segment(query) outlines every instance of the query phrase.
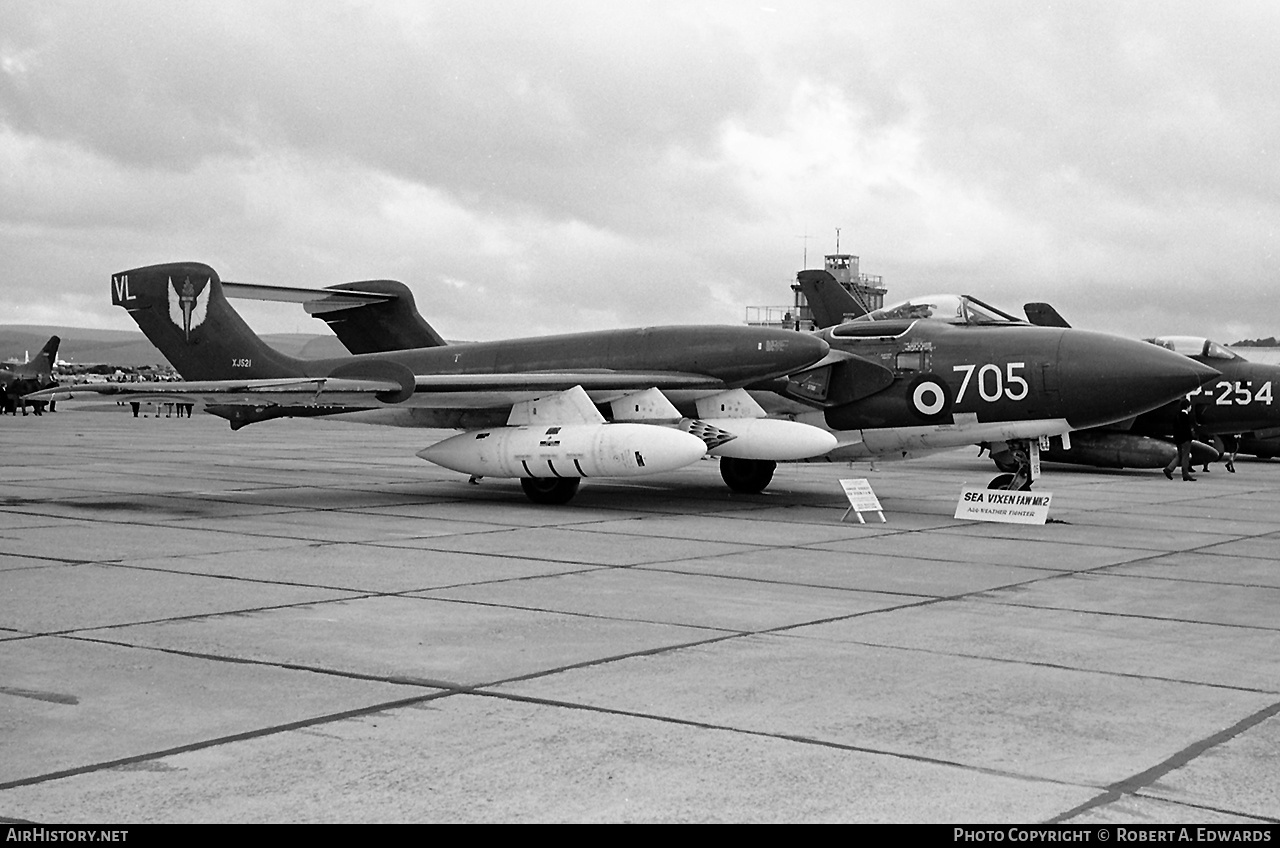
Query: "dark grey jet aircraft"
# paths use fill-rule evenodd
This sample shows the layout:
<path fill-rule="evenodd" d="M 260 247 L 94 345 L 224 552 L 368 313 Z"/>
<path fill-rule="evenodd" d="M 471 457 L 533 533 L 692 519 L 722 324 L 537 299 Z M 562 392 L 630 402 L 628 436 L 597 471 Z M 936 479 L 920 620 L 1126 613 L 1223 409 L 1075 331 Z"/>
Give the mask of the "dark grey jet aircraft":
<path fill-rule="evenodd" d="M 428 335 L 420 347 L 321 360 L 295 360 L 267 346 L 228 304 L 217 272 L 202 263 L 184 262 L 141 267 L 112 276 L 112 301 L 125 309 L 186 380 L 175 383 L 92 384 L 74 389 L 99 394 L 200 401 L 208 412 L 227 418 L 233 429 L 274 418 L 340 415 L 357 421 L 465 431 L 419 452 L 424 459 L 473 476 L 520 478 L 527 497 L 541 503 L 566 503 L 584 478 L 633 476 L 681 468 L 707 455 L 767 462 L 826 454 L 836 440 L 821 428 L 768 418 L 742 387 L 811 368 L 825 357 L 829 346 L 821 339 L 784 330 L 721 326 L 679 326 L 603 331 L 514 340 L 446 345 L 423 321 L 410 331 Z M 326 307 L 389 301 L 387 281 L 374 281 L 331 294 Z M 264 292 L 281 296 L 279 287 L 256 287 Z"/>
<path fill-rule="evenodd" d="M 22 412 L 26 414 L 25 404 L 22 399 L 27 395 L 57 385 L 51 374 L 56 361 L 60 338 L 56 335 L 51 337 L 39 353 L 28 362 L 14 365 L 8 368 L 0 368 L 0 388 L 3 394 L 2 406 L 5 413 L 15 412 L 20 403 L 23 407 Z M 42 406 L 36 406 L 36 413 L 40 414 Z"/>
<path fill-rule="evenodd" d="M 1251 453 L 1266 444 L 1266 439 L 1280 433 L 1280 366 L 1250 361 L 1221 344 L 1201 336 L 1171 336 L 1148 338 L 1147 343 L 1181 354 L 1218 371 L 1218 376 L 1189 393 L 1198 430 L 1207 438 L 1240 435 L 1242 452 Z M 1168 465 L 1178 454 L 1172 438 L 1177 406 L 1176 401 L 1115 424 L 1072 434 L 1066 444 L 1054 443 L 1042 455 L 1045 460 L 1112 468 L 1159 468 Z M 1023 307 L 1032 323 L 1063 328 L 1069 325 L 1050 304 L 1030 302 Z M 1221 453 L 1220 445 L 1198 440 L 1192 446 L 1192 463 L 1198 465 L 1214 461 Z"/>
<path fill-rule="evenodd" d="M 911 456 L 994 440 L 1011 456 L 1029 457 L 1031 440 L 1136 415 L 1194 389 L 1217 372 L 1129 339 L 1085 331 L 1034 327 L 971 298 L 951 296 L 915 300 L 868 315 L 828 271 L 802 271 L 798 279 L 832 353 L 823 364 L 790 376 L 749 386 L 751 398 L 770 413 L 830 431 L 836 442 L 821 458 L 836 461 Z M 308 311 L 325 320 L 352 352 L 386 351 L 437 344 L 440 337 L 418 315 L 406 286 L 391 280 L 300 291 L 243 288 L 243 295 L 304 302 Z M 724 456 L 720 460 L 721 475 L 735 491 L 759 492 L 769 484 L 777 460 L 762 457 Z M 992 482 L 998 487 L 1028 487 L 1031 464 L 1026 460 Z M 369 300 L 334 300 L 359 294 Z"/>

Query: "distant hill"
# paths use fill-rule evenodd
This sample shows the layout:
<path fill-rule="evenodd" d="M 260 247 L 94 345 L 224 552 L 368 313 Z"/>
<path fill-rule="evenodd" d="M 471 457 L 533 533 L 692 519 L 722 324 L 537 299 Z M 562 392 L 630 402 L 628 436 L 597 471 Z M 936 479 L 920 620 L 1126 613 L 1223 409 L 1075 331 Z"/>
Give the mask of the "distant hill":
<path fill-rule="evenodd" d="M 1228 347 L 1280 347 L 1280 341 L 1275 337 L 1269 337 L 1265 339 L 1247 339 L 1231 343 Z"/>
<path fill-rule="evenodd" d="M 0 325 L 0 361 L 11 360 L 23 361 L 40 350 L 53 334 L 61 338 L 58 354 L 60 359 L 79 364 L 101 363 L 132 368 L 165 364 L 167 360 L 140 331 L 104 330 L 28 325 Z M 284 333 L 263 335 L 263 340 L 273 348 L 290 356 L 307 359 L 345 356 L 349 354 L 335 336 Z"/>

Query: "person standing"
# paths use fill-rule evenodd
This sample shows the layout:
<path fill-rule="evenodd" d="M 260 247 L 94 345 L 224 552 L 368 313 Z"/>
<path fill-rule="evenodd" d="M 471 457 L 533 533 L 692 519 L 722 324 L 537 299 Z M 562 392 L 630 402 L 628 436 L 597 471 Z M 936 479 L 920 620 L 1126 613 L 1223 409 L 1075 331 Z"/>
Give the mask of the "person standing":
<path fill-rule="evenodd" d="M 1193 407 L 1192 412 L 1192 426 L 1193 440 L 1200 441 L 1213 450 L 1214 454 L 1210 459 L 1204 462 L 1201 473 L 1209 473 L 1211 463 L 1223 458 L 1225 454 L 1225 447 L 1223 439 L 1216 434 L 1210 433 L 1204 425 L 1201 419 L 1205 411 L 1205 406 Z"/>
<path fill-rule="evenodd" d="M 1229 473 L 1235 473 L 1235 467 L 1234 463 L 1239 449 L 1241 434 L 1233 434 L 1228 436 L 1224 440 L 1224 449 L 1226 453 L 1225 466 Z"/>
<path fill-rule="evenodd" d="M 1175 467 L 1181 467 L 1182 481 L 1193 481 L 1197 479 L 1191 475 L 1191 445 L 1194 433 L 1194 423 L 1192 411 L 1192 401 L 1188 398 L 1184 398 L 1180 403 L 1179 408 L 1175 416 L 1173 432 L 1175 442 L 1177 446 L 1177 456 L 1162 470 L 1167 479 L 1173 480 L 1173 471 Z"/>

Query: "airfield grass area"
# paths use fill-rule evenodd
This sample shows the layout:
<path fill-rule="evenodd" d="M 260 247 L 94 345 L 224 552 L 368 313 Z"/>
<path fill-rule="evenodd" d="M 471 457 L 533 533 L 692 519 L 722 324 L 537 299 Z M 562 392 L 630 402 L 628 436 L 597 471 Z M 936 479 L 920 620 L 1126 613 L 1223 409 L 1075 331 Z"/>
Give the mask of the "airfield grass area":
<path fill-rule="evenodd" d="M 763 495 L 729 493 L 713 461 L 637 481 L 587 481 L 569 506 L 533 506 L 515 481 L 468 479 L 420 461 L 413 453 L 446 434 L 314 420 L 265 422 L 234 433 L 215 417 L 135 417 L 113 403 L 63 403 L 55 414 L 0 419 L 5 475 L 0 484 L 0 821 L 45 823 L 470 821 L 835 822 L 1275 822 L 1280 820 L 1280 564 L 1280 463 L 1240 459 L 1235 475 L 1218 466 L 1194 484 L 1166 481 L 1159 471 L 1104 471 L 1048 466 L 1038 489 L 1054 494 L 1045 526 L 974 523 L 952 518 L 962 486 L 983 486 L 997 471 L 975 448 L 880 466 L 783 465 Z M 840 478 L 869 478 L 888 523 L 845 521 Z"/>

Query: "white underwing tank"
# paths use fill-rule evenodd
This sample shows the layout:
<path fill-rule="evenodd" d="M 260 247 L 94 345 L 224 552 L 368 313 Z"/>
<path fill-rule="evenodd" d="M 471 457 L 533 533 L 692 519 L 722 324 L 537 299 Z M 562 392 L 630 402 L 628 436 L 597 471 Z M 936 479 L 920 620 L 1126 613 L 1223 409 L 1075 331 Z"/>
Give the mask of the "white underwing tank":
<path fill-rule="evenodd" d="M 447 439 L 418 452 L 418 457 L 443 467 L 480 477 L 511 478 L 556 478 L 629 477 L 675 470 L 695 462 L 706 454 L 706 444 L 696 436 L 672 428 L 643 424 L 615 423 L 504 427 L 472 431 Z"/>

